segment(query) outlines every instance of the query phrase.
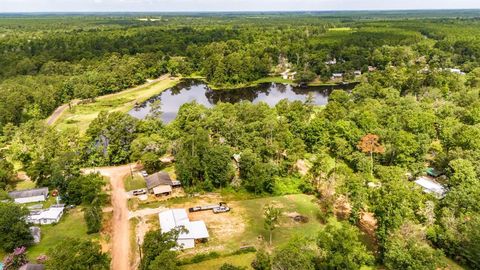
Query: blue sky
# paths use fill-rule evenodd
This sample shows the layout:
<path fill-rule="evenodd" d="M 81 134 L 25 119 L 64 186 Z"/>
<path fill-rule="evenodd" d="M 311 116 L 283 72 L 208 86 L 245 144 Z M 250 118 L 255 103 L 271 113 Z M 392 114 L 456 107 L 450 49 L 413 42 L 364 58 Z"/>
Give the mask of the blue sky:
<path fill-rule="evenodd" d="M 56 11 L 284 11 L 307 10 L 380 10 L 403 9 L 455 9 L 480 8 L 480 0 L 0 0 L 0 12 L 33 12 Z"/>

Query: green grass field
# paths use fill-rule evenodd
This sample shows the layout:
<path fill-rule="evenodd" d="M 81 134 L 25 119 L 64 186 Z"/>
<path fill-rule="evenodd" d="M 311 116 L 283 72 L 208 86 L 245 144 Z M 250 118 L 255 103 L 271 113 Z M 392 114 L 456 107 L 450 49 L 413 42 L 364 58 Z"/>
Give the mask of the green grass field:
<path fill-rule="evenodd" d="M 93 103 L 80 104 L 66 110 L 61 116 L 56 123 L 56 127 L 61 130 L 63 130 L 74 127 L 78 128 L 82 133 L 86 131 L 91 121 L 95 119 L 101 111 L 106 111 L 110 112 L 115 111 L 127 112 L 132 109 L 135 105 L 143 102 L 167 89 L 172 87 L 178 83 L 179 79 L 166 78 L 158 82 L 130 89 L 117 93 L 96 98 Z"/>
<path fill-rule="evenodd" d="M 15 183 L 15 189 L 18 190 L 32 189 L 36 187 L 35 183 L 33 181 L 29 180 L 23 180 Z"/>
<path fill-rule="evenodd" d="M 126 191 L 130 191 L 138 189 L 146 188 L 146 183 L 143 177 L 137 173 L 133 175 L 133 179 L 130 175 L 126 177 L 124 183 L 125 189 Z"/>
<path fill-rule="evenodd" d="M 81 209 L 76 208 L 64 215 L 59 223 L 55 225 L 49 225 L 41 226 L 41 240 L 39 244 L 33 246 L 28 249 L 28 257 L 31 261 L 35 261 L 35 258 L 43 254 L 47 253 L 48 250 L 63 242 L 67 238 L 93 239 L 99 237 L 99 234 L 94 234 L 88 235 L 86 226 Z"/>
<path fill-rule="evenodd" d="M 255 253 L 245 253 L 247 254 L 236 255 L 209 260 L 199 263 L 186 265 L 181 267 L 182 270 L 215 270 L 220 268 L 223 264 L 228 263 L 237 266 L 241 267 L 245 267 L 248 269 L 254 269 L 251 267 L 251 263 L 255 257 Z"/>
<path fill-rule="evenodd" d="M 268 245 L 268 233 L 264 228 L 263 210 L 266 205 L 272 204 L 282 209 L 282 214 L 279 227 L 273 231 L 272 249 L 284 244 L 296 235 L 311 237 L 315 237 L 323 226 L 318 219 L 320 212 L 319 208 L 313 196 L 299 194 L 284 196 L 261 198 L 238 201 L 225 200 L 232 209 L 229 213 L 217 215 L 207 212 L 200 213 L 196 218 L 204 220 L 209 230 L 210 236 L 209 241 L 205 244 L 200 245 L 193 250 L 188 250 L 180 256 L 184 259 L 189 258 L 196 254 L 204 254 L 213 251 L 219 252 L 222 256 L 218 258 L 212 259 L 200 263 L 181 266 L 184 270 L 195 269 L 217 269 L 226 262 L 239 266 L 250 267 L 250 264 L 254 257 L 254 253 L 250 253 L 231 256 L 228 255 L 237 251 L 242 247 L 247 246 L 253 246 L 258 247 L 262 245 Z M 188 203 L 179 200 L 176 204 L 169 205 L 168 207 L 185 207 L 198 202 L 193 199 Z M 301 223 L 293 221 L 292 216 L 299 214 L 307 217 L 309 221 L 306 223 Z"/>

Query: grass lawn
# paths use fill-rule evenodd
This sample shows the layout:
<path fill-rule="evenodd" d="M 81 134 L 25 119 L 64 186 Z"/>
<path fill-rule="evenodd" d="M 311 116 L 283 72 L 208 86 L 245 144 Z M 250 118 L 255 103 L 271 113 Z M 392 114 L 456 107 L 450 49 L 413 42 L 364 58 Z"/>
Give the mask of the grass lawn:
<path fill-rule="evenodd" d="M 243 267 L 247 267 L 247 269 L 251 269 L 251 263 L 255 257 L 255 253 L 245 253 L 247 254 L 236 255 L 209 260 L 199 263 L 186 265 L 181 267 L 182 270 L 215 270 L 220 268 L 224 263 L 228 263 L 236 266 Z"/>
<path fill-rule="evenodd" d="M 96 98 L 94 102 L 85 104 L 80 104 L 75 106 L 71 109 L 67 109 L 59 119 L 56 125 L 57 129 L 64 130 L 73 127 L 77 127 L 82 133 L 86 131 L 91 121 L 95 119 L 101 111 L 117 111 L 128 112 L 134 107 L 136 103 L 141 103 L 147 100 L 151 97 L 158 94 L 167 89 L 172 87 L 178 83 L 179 79 L 167 78 L 158 82 L 130 89 L 117 93 Z"/>
<path fill-rule="evenodd" d="M 42 254 L 45 254 L 48 250 L 61 243 L 67 238 L 72 238 L 89 239 L 98 238 L 100 234 L 95 234 L 87 235 L 87 228 L 83 217 L 83 213 L 79 207 L 70 211 L 64 215 L 59 223 L 55 225 L 49 225 L 41 226 L 41 240 L 39 244 L 33 246 L 28 249 L 28 257 L 31 261 L 35 261 L 35 258 Z"/>
<path fill-rule="evenodd" d="M 15 189 L 18 190 L 32 189 L 36 187 L 35 183 L 33 181 L 29 180 L 23 180 L 15 183 Z"/>
<path fill-rule="evenodd" d="M 352 28 L 348 27 L 339 27 L 337 28 L 333 28 L 327 29 L 330 31 L 352 31 Z"/>
<path fill-rule="evenodd" d="M 278 246 L 288 241 L 292 236 L 296 235 L 315 236 L 322 226 L 317 218 L 320 213 L 319 207 L 315 202 L 314 196 L 301 195 L 290 195 L 278 197 L 264 198 L 242 201 L 238 203 L 245 211 L 243 217 L 247 222 L 247 226 L 245 231 L 241 237 L 230 242 L 229 245 L 238 246 L 239 243 L 244 242 L 250 244 L 254 243 L 259 235 L 263 236 L 265 240 L 268 240 L 268 234 L 264 229 L 263 209 L 266 205 L 271 204 L 276 205 L 281 208 L 284 215 L 282 217 L 280 227 L 273 232 L 273 245 Z M 294 222 L 286 214 L 295 212 L 309 218 L 309 222 L 304 224 Z"/>
<path fill-rule="evenodd" d="M 146 207 L 152 207 L 163 206 L 171 208 L 186 208 L 198 205 L 206 205 L 223 201 L 227 202 L 231 209 L 230 213 L 219 214 L 215 214 L 210 211 L 199 212 L 190 214 L 190 220 L 202 220 L 206 223 L 210 236 L 208 243 L 198 245 L 195 249 L 187 250 L 179 256 L 184 259 L 195 255 L 214 251 L 224 255 L 234 252 L 245 246 L 259 246 L 268 242 L 268 232 L 264 230 L 264 225 L 263 210 L 266 205 L 272 204 L 282 209 L 283 214 L 280 219 L 280 225 L 273 233 L 273 248 L 283 244 L 296 235 L 312 237 L 323 227 L 318 218 L 320 211 L 314 197 L 302 194 L 273 197 L 260 198 L 245 200 L 230 200 L 226 197 L 216 194 L 206 194 L 201 196 L 190 198 L 181 198 L 173 199 L 154 205 L 150 204 Z M 292 217 L 299 214 L 307 217 L 309 221 L 306 223 L 295 222 Z"/>
<path fill-rule="evenodd" d="M 248 83 L 243 84 L 231 85 L 221 86 L 209 85 L 210 88 L 214 90 L 223 90 L 234 89 L 250 87 L 254 87 L 260 84 L 265 83 L 279 83 L 290 84 L 295 85 L 295 84 L 292 80 L 288 80 L 284 79 L 281 77 L 265 77 L 258 80 Z"/>
<path fill-rule="evenodd" d="M 126 191 L 130 191 L 138 189 L 146 188 L 146 183 L 143 177 L 137 173 L 136 173 L 133 175 L 133 179 L 131 175 L 127 176 L 124 181 L 125 189 Z"/>

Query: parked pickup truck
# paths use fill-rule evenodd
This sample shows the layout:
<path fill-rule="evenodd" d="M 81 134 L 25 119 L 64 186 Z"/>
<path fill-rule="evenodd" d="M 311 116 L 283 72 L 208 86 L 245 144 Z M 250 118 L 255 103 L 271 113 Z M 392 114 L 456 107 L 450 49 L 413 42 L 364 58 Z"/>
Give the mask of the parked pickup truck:
<path fill-rule="evenodd" d="M 224 213 L 230 211 L 230 209 L 225 202 L 220 202 L 219 204 L 213 205 L 201 206 L 197 206 L 190 208 L 189 207 L 189 212 L 195 212 L 211 210 L 215 213 Z"/>
<path fill-rule="evenodd" d="M 135 196 L 137 196 L 147 194 L 147 190 L 145 189 L 139 189 L 137 190 L 133 190 L 132 194 Z"/>
<path fill-rule="evenodd" d="M 222 206 L 218 206 L 220 207 L 213 208 L 213 213 L 217 214 L 221 213 L 225 213 L 230 211 L 230 208 L 228 206 L 224 205 Z"/>

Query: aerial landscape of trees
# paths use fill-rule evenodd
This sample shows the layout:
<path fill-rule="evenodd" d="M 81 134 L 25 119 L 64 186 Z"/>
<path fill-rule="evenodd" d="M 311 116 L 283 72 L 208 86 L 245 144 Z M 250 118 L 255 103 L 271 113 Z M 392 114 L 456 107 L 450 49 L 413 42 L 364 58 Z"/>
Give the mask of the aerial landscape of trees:
<path fill-rule="evenodd" d="M 0 201 L 16 185 L 16 171 L 25 171 L 36 186 L 59 190 L 66 204 L 82 205 L 89 234 L 101 231 L 104 204 L 109 200 L 103 189 L 106 181 L 98 174 L 83 175 L 80 169 L 140 162 L 149 173 L 164 167 L 161 157 L 170 156 L 175 160 L 174 172 L 187 193 L 219 191 L 255 197 L 264 197 L 303 193 L 315 196 L 323 215 L 319 234 L 292 238 L 285 246 L 271 247 L 281 210 L 272 205 L 264 209 L 265 229 L 270 234 L 269 247 L 258 250 L 252 265 L 254 269 L 356 269 L 379 266 L 389 269 L 442 269 L 449 258 L 471 269 L 480 269 L 480 42 L 480 21 L 476 18 L 396 18 L 356 19 L 350 16 L 336 17 L 292 14 L 267 16 L 262 20 L 240 15 L 225 16 L 165 17 L 158 21 L 142 22 L 126 16 L 93 18 L 79 16 L 68 19 L 47 17 L 37 25 L 23 18 L 0 18 L 0 80 Z M 173 122 L 164 123 L 160 120 L 161 104 L 157 104 L 158 110 L 145 119 L 137 119 L 122 111 L 102 112 L 91 122 L 85 133 L 76 129 L 60 130 L 44 121 L 58 106 L 79 99 L 85 102 L 135 86 L 164 74 L 200 78 L 216 88 L 235 88 L 278 74 L 275 70 L 285 62 L 298 74 L 297 83 L 330 83 L 331 73 L 344 73 L 346 81 L 353 82 L 357 70 L 363 73 L 352 91 L 332 90 L 326 106 L 316 106 L 310 101 L 281 101 L 274 106 L 263 103 L 240 102 L 234 104 L 221 102 L 210 108 L 194 102 L 183 104 Z M 91 269 L 108 269 L 110 260 L 95 242 L 73 239 L 51 251 L 47 267 L 59 269 L 91 260 Z M 0 202 L 0 233 L 1 248 L 6 252 L 33 244 L 28 227 L 23 221 L 28 212 L 25 208 L 9 203 Z M 141 249 L 143 253 L 140 269 L 179 269 L 175 259 L 175 239 L 179 235 L 153 231 L 147 233 Z M 443 198 L 426 193 L 411 180 L 426 174 L 428 168 L 441 172 L 438 180 L 447 189 Z M 368 213 L 374 218 L 374 232 L 365 232 L 361 225 Z M 340 200 L 348 210 L 345 216 L 336 215 Z M 71 21 L 59 27 L 51 24 L 57 19 Z M 236 269 L 225 264 L 221 269 Z"/>

